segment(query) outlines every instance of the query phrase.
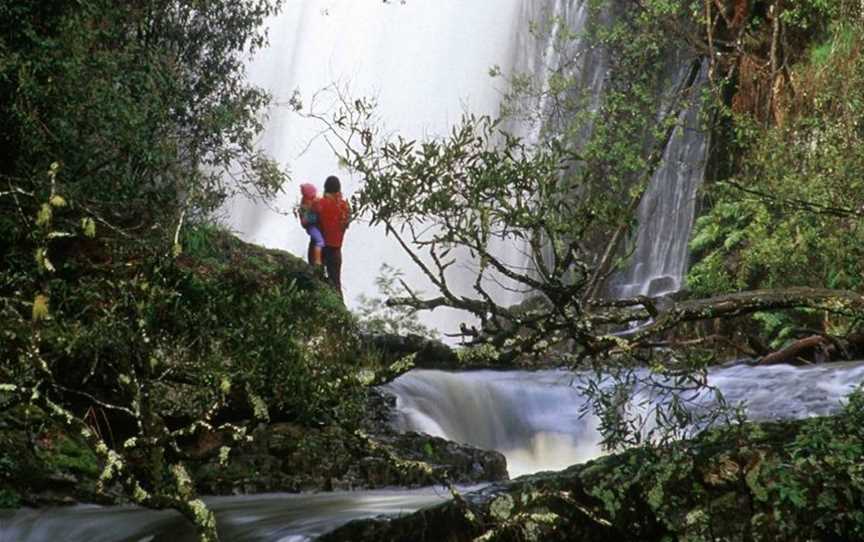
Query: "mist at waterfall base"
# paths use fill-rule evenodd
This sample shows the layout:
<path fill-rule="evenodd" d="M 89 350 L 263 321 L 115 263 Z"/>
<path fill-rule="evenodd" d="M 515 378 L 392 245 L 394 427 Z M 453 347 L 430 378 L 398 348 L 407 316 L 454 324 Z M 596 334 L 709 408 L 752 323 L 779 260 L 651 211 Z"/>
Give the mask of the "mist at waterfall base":
<path fill-rule="evenodd" d="M 383 387 L 397 397 L 397 428 L 420 431 L 502 452 L 506 455 L 511 476 L 538 471 L 562 468 L 601 455 L 595 417 L 582 415 L 583 398 L 577 387 L 581 375 L 561 370 L 532 371 L 480 371 L 456 373 L 415 369 Z M 292 495 L 278 494 L 209 498 L 223 539 L 238 542 L 299 542 L 311 539 L 351 519 L 387 514 L 405 513 L 449 499 L 449 493 L 441 487 L 416 490 L 385 490 Z M 864 380 L 864 362 L 797 367 L 783 365 L 763 367 L 741 365 L 711 369 L 708 383 L 720 388 L 730 403 L 745 401 L 751 419 L 802 418 L 836 412 L 845 396 Z M 165 541 L 183 542 L 195 540 L 191 525 L 174 511 L 159 512 L 131 507 L 81 506 L 0 512 L 0 542 L 45 542 L 59 540 L 71 542 Z"/>
<path fill-rule="evenodd" d="M 497 0 L 493 2 L 460 2 L 456 0 L 397 3 L 301 0 L 287 3 L 283 13 L 268 23 L 270 46 L 257 54 L 248 67 L 250 81 L 268 90 L 274 97 L 259 146 L 290 171 L 294 181 L 269 205 L 234 199 L 227 209 L 227 223 L 249 241 L 304 256 L 309 238 L 290 212 L 299 199 L 298 185 L 306 180 L 321 187 L 326 176 L 336 174 L 342 179 L 343 192 L 348 198 L 360 189 L 362 178 L 341 169 L 333 149 L 323 135 L 321 122 L 299 115 L 288 105 L 297 92 L 304 110 L 327 114 L 338 109 L 340 98 L 331 89 L 335 86 L 346 89 L 349 97 L 374 97 L 383 132 L 421 140 L 446 135 L 464 113 L 497 116 L 508 88 L 507 77 L 492 78 L 489 69 L 508 75 L 530 76 L 543 91 L 551 71 L 565 64 L 575 92 L 591 98 L 586 107 L 599 108 L 608 69 L 607 54 L 575 38 L 563 48 L 555 39 L 562 24 L 576 37 L 588 22 L 588 3 L 582 0 Z M 664 161 L 651 180 L 639 209 L 639 230 L 634 237 L 634 258 L 628 269 L 618 279 L 613 289 L 623 295 L 667 293 L 680 288 L 687 261 L 687 246 L 697 191 L 704 175 L 707 136 L 698 128 L 699 104 L 697 99 L 678 116 L 681 124 L 664 151 Z M 357 307 L 359 295 L 378 296 L 375 280 L 383 262 L 405 273 L 406 282 L 419 291 L 434 294 L 436 289 L 394 239 L 360 220 L 350 226 L 344 246 L 343 290 L 349 307 Z M 459 295 L 473 294 L 473 260 L 465 253 L 455 252 L 458 262 L 446 274 L 452 290 Z M 445 308 L 421 314 L 423 323 L 444 333 L 455 331 L 467 315 Z M 527 265 L 522 246 L 515 242 L 501 242 L 490 248 L 500 260 L 518 266 Z M 540 137 L 543 122 L 532 124 L 513 122 L 510 130 L 531 142 Z M 522 295 L 490 282 L 486 286 L 500 304 L 522 302 Z M 670 89 L 678 89 L 691 61 L 671 59 Z M 531 22 L 552 21 L 548 34 L 531 32 Z M 542 92 L 533 108 L 545 115 L 549 106 Z M 587 138 L 591 128 L 586 126 L 581 138 Z"/>
<path fill-rule="evenodd" d="M 525 44 L 524 34 L 528 32 L 530 1 L 461 2 L 457 0 L 384 4 L 379 1 L 287 1 L 282 14 L 269 22 L 270 47 L 258 53 L 248 67 L 249 80 L 271 92 L 276 105 L 269 110 L 260 147 L 290 170 L 294 182 L 270 206 L 239 199 L 232 202 L 228 210 L 228 223 L 250 242 L 305 255 L 309 237 L 290 212 L 299 199 L 299 184 L 309 180 L 321 189 L 328 174 L 340 176 L 345 197 L 355 194 L 363 180 L 340 168 L 335 154 L 320 133 L 323 127 L 320 122 L 299 116 L 286 105 L 297 90 L 305 108 L 327 113 L 338 106 L 335 92 L 318 92 L 334 85 L 345 86 L 352 97 L 373 97 L 378 105 L 377 113 L 385 130 L 414 140 L 446 135 L 465 112 L 496 116 L 501 99 L 504 82 L 489 76 L 493 65 L 510 74 Z M 375 281 L 383 262 L 406 273 L 406 281 L 420 291 L 433 292 L 432 286 L 394 239 L 385 236 L 383 228 L 372 228 L 361 220 L 350 225 L 343 248 L 343 290 L 348 307 L 356 306 L 358 295 L 377 296 Z M 425 324 L 442 331 L 456 331 L 461 316 L 442 308 L 422 316 Z M 467 258 L 452 268 L 449 277 L 456 292 L 467 293 L 471 282 Z"/>

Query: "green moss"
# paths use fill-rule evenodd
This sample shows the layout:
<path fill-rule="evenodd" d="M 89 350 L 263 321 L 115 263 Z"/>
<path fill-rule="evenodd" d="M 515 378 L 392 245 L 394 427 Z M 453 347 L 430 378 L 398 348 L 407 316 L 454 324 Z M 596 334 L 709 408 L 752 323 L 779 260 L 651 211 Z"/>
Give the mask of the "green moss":
<path fill-rule="evenodd" d="M 96 476 L 99 472 L 99 465 L 95 454 L 86 445 L 60 433 L 50 447 L 43 448 L 38 452 L 39 456 L 49 468 L 87 476 Z"/>
<path fill-rule="evenodd" d="M 503 521 L 508 519 L 512 513 L 515 505 L 513 498 L 509 495 L 505 495 L 498 496 L 490 505 L 490 513 L 492 517 L 499 521 Z"/>
<path fill-rule="evenodd" d="M 11 509 L 18 508 L 21 503 L 21 497 L 16 491 L 5 488 L 0 488 L 0 509 Z"/>
<path fill-rule="evenodd" d="M 824 41 L 813 46 L 810 51 L 809 60 L 810 65 L 817 67 L 823 67 L 828 66 L 836 55 L 846 54 L 851 50 L 855 43 L 857 34 L 860 30 L 856 29 L 854 25 L 848 24 L 841 25 L 835 24 L 832 30 Z"/>
<path fill-rule="evenodd" d="M 460 364 L 465 366 L 480 365 L 486 365 L 495 363 L 501 354 L 499 350 L 490 344 L 485 343 L 477 346 L 461 348 L 456 350 Z"/>
<path fill-rule="evenodd" d="M 423 447 L 423 452 L 426 457 L 430 459 L 434 458 L 436 454 L 431 444 L 432 443 L 426 442 Z"/>

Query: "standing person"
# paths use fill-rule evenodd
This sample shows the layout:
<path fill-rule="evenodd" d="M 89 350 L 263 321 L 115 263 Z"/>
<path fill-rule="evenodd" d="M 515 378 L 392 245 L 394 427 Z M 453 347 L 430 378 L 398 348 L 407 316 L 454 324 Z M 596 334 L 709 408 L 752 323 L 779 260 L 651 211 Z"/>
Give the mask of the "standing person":
<path fill-rule="evenodd" d="M 341 184 L 337 176 L 330 176 L 325 180 L 324 189 L 324 195 L 319 202 L 318 209 L 319 225 L 324 238 L 325 245 L 323 253 L 323 258 L 328 280 L 342 297 L 341 282 L 341 275 L 342 257 L 341 250 L 344 234 L 348 226 L 350 215 L 349 206 L 342 196 L 341 191 Z"/>
<path fill-rule="evenodd" d="M 317 196 L 317 189 L 312 183 L 302 183 L 300 187 L 302 199 L 295 212 L 299 218 L 302 226 L 305 228 L 310 238 L 307 257 L 309 264 L 315 266 L 322 266 L 322 250 L 325 245 L 323 236 L 319 227 L 319 216 L 318 209 L 320 200 Z"/>

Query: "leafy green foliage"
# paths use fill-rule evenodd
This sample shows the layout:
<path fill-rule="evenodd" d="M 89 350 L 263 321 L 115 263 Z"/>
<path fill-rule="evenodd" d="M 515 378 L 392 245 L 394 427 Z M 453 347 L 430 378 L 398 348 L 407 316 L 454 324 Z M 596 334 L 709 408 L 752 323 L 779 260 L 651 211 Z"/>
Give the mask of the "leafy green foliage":
<path fill-rule="evenodd" d="M 659 532 L 670 538 L 700 540 L 713 538 L 767 540 L 858 540 L 864 533 L 864 517 L 860 504 L 864 489 L 860 460 L 864 438 L 861 428 L 863 402 L 861 389 L 850 395 L 843 411 L 834 416 L 762 425 L 743 423 L 707 430 L 690 441 L 671 442 L 662 448 L 638 447 L 615 456 L 610 456 L 575 470 L 588 493 L 601 503 L 604 516 L 640 539 L 662 540 Z"/>
<path fill-rule="evenodd" d="M 356 416 L 361 390 L 351 368 L 360 349 L 354 334 L 354 320 L 330 288 L 300 289 L 284 269 L 276 273 L 272 283 L 248 283 L 248 277 L 229 269 L 212 281 L 191 277 L 180 292 L 197 301 L 185 308 L 178 322 L 196 322 L 190 330 L 195 338 L 213 344 L 216 348 L 197 361 L 199 374 L 209 374 L 215 383 L 227 379 L 231 386 L 262 398 L 270 409 L 271 419 L 288 419 L 308 424 L 338 420 L 346 424 Z M 214 368 L 213 359 L 223 361 Z M 219 291 L 232 293 L 221 296 Z"/>
<path fill-rule="evenodd" d="M 860 34 L 851 22 L 837 20 L 824 41 L 813 44 L 810 56 L 795 67 L 796 97 L 787 104 L 784 124 L 760 127 L 744 116 L 732 116 L 738 145 L 744 154 L 734 176 L 709 187 L 712 208 L 697 221 L 691 247 L 696 260 L 687 279 L 693 294 L 703 296 L 748 289 L 808 286 L 860 291 L 864 284 L 861 217 L 864 159 L 855 149 L 863 143 L 859 120 L 864 112 L 864 59 Z M 778 326 L 763 318 L 764 330 L 778 339 Z"/>
<path fill-rule="evenodd" d="M 6 143 L 0 172 L 28 192 L 43 186 L 43 173 L 53 161 L 59 162 L 67 173 L 64 193 L 79 206 L 121 206 L 127 217 L 174 210 L 179 200 L 196 209 L 213 209 L 235 188 L 272 193 L 282 178 L 269 162 L 253 149 L 253 138 L 261 127 L 254 113 L 266 103 L 266 93 L 245 85 L 242 52 L 262 46 L 263 40 L 258 27 L 279 2 L 223 3 L 202 11 L 194 2 L 147 2 L 132 4 L 90 0 L 83 2 L 58 1 L 38 4 L 0 3 L 3 25 L 0 53 L 0 111 Z M 231 185 L 224 183 L 223 171 L 229 167 L 239 172 Z"/>
<path fill-rule="evenodd" d="M 99 471 L 97 459 L 94 453 L 84 443 L 74 440 L 68 436 L 62 434 L 52 435 L 52 441 L 41 450 L 39 454 L 47 467 L 65 472 L 69 472 L 86 477 L 95 477 Z"/>
<path fill-rule="evenodd" d="M 0 509 L 12 509 L 20 507 L 20 495 L 13 491 L 9 489 L 5 488 L 0 488 Z"/>
<path fill-rule="evenodd" d="M 0 250 L 5 256 L 0 272 L 0 315 L 4 322 L 0 343 L 0 383 L 19 400 L 37 404 L 47 415 L 79 434 L 94 451 L 103 469 L 100 484 L 119 483 L 133 501 L 146 506 L 174 506 L 197 524 L 204 540 L 216 537 L 211 515 L 195 497 L 178 452 L 178 442 L 204 428 L 223 430 L 238 438 L 243 431 L 230 425 L 211 425 L 231 401 L 230 386 L 206 375 L 242 376 L 232 346 L 206 311 L 212 301 L 226 315 L 231 292 L 206 285 L 209 298 L 195 297 L 194 272 L 175 259 L 186 223 L 198 223 L 237 191 L 261 198 L 272 195 L 286 178 L 253 144 L 262 127 L 258 114 L 269 96 L 245 83 L 244 56 L 265 44 L 260 24 L 279 7 L 279 0 L 240 2 L 150 1 L 117 3 L 100 0 L 35 2 L 0 1 Z M 303 413 L 293 412 L 300 400 L 275 410 L 286 417 L 323 409 L 311 403 Z M 238 332 L 260 338 L 270 330 L 232 322 Z M 276 304 L 290 296 L 276 288 L 258 302 Z M 100 423 L 84 417 L 94 408 L 106 413 Z M 278 337 L 292 361 L 297 359 L 285 338 Z M 264 392 L 249 384 L 249 397 Z"/>
<path fill-rule="evenodd" d="M 356 413 L 360 390 L 352 369 L 359 351 L 353 316 L 347 312 L 335 292 L 312 279 L 303 263 L 287 254 L 266 251 L 240 242 L 227 233 L 211 226 L 194 226 L 187 237 L 188 249 L 178 263 L 164 270 L 170 291 L 160 293 L 157 298 L 167 300 L 163 307 L 155 307 L 149 325 L 154 333 L 170 333 L 176 345 L 195 344 L 198 348 L 172 348 L 179 359 L 166 358 L 169 367 L 175 365 L 202 381 L 206 388 L 262 398 L 268 407 L 271 420 L 284 419 L 311 424 L 335 420 L 348 423 Z"/>
<path fill-rule="evenodd" d="M 783 21 L 788 24 L 800 28 L 809 29 L 823 25 L 827 21 L 837 17 L 851 6 L 851 2 L 840 0 L 804 0 L 795 2 L 783 9 L 780 16 Z"/>
<path fill-rule="evenodd" d="M 806 424 L 786 450 L 789 458 L 785 461 L 770 461 L 762 465 L 759 473 L 764 489 L 760 499 L 772 505 L 776 511 L 773 520 L 779 533 L 784 536 L 796 536 L 803 530 L 815 529 L 845 539 L 857 539 L 864 536 L 864 513 L 860 506 L 860 497 L 864 492 L 864 472 L 860 460 L 864 450 L 864 435 L 861 428 L 864 421 L 864 394 L 859 390 L 849 396 L 847 405 L 839 416 L 822 420 L 814 420 Z"/>
<path fill-rule="evenodd" d="M 364 333 L 379 334 L 414 334 L 429 338 L 435 338 L 435 332 L 420 322 L 417 317 L 417 310 L 403 305 L 396 305 L 388 304 L 386 300 L 407 294 L 401 283 L 402 272 L 385 263 L 381 266 L 379 274 L 375 282 L 381 297 L 369 297 L 362 293 L 359 297 L 359 306 L 356 311 L 359 327 Z"/>

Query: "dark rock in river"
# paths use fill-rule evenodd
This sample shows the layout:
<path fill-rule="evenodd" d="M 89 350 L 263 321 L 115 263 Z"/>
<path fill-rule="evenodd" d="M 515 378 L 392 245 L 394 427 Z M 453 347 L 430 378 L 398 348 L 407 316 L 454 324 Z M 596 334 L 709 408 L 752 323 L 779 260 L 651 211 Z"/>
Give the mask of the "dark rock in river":
<path fill-rule="evenodd" d="M 749 424 L 708 431 L 692 441 L 675 443 L 661 449 L 637 448 L 553 473 L 542 473 L 491 486 L 407 516 L 353 521 L 318 539 L 323 542 L 590 541 L 648 541 L 701 540 L 746 541 L 861 540 L 864 529 L 864 482 L 861 455 L 864 451 L 864 397 L 859 394 L 841 416 L 780 423 Z"/>
<path fill-rule="evenodd" d="M 447 368 L 460 367 L 459 359 L 455 351 L 444 343 L 414 334 L 399 335 L 395 334 L 376 334 L 364 336 L 364 342 L 381 353 L 386 363 L 391 363 L 412 354 L 414 366 L 425 368 Z"/>
<path fill-rule="evenodd" d="M 278 423 L 259 427 L 253 434 L 253 441 L 231 451 L 230 461 L 223 465 L 216 454 L 193 468 L 200 492 L 207 494 L 230 494 L 281 491 L 307 491 L 380 488 L 391 486 L 414 487 L 440 484 L 446 481 L 461 484 L 507 479 L 506 461 L 499 452 L 487 451 L 418 433 L 369 435 L 360 431 L 350 432 L 336 426 L 313 429 L 288 423 Z"/>

